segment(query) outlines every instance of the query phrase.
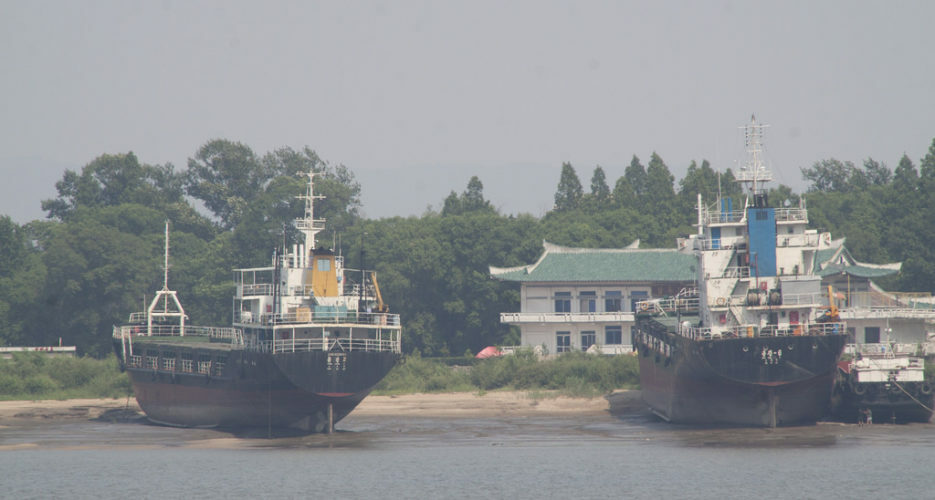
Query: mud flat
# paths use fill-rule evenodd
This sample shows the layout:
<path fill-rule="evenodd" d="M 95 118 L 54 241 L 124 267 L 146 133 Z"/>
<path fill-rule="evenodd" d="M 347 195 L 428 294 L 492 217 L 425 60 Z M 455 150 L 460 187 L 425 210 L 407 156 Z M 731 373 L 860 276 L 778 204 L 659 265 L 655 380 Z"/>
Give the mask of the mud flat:
<path fill-rule="evenodd" d="M 642 406 L 639 402 L 639 391 L 616 391 L 612 395 L 589 398 L 550 397 L 518 391 L 508 392 L 490 392 L 480 395 L 473 393 L 441 393 L 367 397 L 352 414 L 358 416 L 479 417 L 528 416 L 561 416 L 615 414 L 641 410 Z M 26 401 L 0 401 L 0 426 L 12 426 L 29 422 L 44 421 L 91 420 L 124 421 L 143 417 L 135 398 L 123 399 L 82 399 Z"/>

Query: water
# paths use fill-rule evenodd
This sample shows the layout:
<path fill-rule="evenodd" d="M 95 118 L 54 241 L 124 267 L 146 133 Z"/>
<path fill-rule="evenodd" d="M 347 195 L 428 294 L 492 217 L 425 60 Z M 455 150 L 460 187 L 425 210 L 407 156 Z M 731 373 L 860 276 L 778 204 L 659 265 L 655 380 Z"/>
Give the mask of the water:
<path fill-rule="evenodd" d="M 241 498 L 612 498 L 832 498 L 934 498 L 935 424 L 857 426 L 829 423 L 797 428 L 765 429 L 704 429 L 667 425 L 641 413 L 622 416 L 449 418 L 357 417 L 352 414 L 338 425 L 341 431 L 333 435 L 262 438 L 206 430 L 166 428 L 135 422 L 116 423 L 81 420 L 50 421 L 0 428 L 0 483 L 3 498 L 94 498 L 103 494 L 125 498 Z"/>

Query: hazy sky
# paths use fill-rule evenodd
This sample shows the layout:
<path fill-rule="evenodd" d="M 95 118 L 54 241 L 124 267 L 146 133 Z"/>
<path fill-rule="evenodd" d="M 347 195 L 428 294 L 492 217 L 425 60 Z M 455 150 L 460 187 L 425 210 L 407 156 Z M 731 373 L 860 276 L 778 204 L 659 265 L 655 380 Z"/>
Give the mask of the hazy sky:
<path fill-rule="evenodd" d="M 181 170 L 200 145 L 215 137 L 241 141 L 260 154 L 282 146 L 310 147 L 326 160 L 347 165 L 362 183 L 364 210 L 368 217 L 421 214 L 429 204 L 437 208 L 450 190 L 463 191 L 471 175 L 481 177 L 488 200 L 505 212 L 543 214 L 551 205 L 562 162 L 571 161 L 587 189 L 594 165 L 604 166 L 611 187 L 635 153 L 646 163 L 655 150 L 679 179 L 691 160 L 707 159 L 720 170 L 742 158 L 741 127 L 752 113 L 771 126 L 764 139 L 777 181 L 802 189 L 799 168 L 830 157 L 859 163 L 870 155 L 893 168 L 905 152 L 917 164 L 935 137 L 935 68 L 931 30 L 935 1 L 611 1 L 399 1 L 374 2 L 174 1 L 0 1 L 0 170 L 0 211 L 20 223 L 43 216 L 39 200 L 52 196 L 65 168 L 78 170 L 100 154 L 134 151 L 143 163 L 171 163 Z"/>

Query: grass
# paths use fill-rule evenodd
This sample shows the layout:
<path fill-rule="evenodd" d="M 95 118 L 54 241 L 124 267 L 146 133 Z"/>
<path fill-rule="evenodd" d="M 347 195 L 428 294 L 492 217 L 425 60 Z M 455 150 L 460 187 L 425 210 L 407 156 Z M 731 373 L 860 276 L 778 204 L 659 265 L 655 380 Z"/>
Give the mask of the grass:
<path fill-rule="evenodd" d="M 405 362 L 399 365 L 376 387 L 374 394 L 392 395 L 397 394 L 443 392 L 476 392 L 480 394 L 497 389 L 527 391 L 539 398 L 549 395 L 562 395 L 574 397 L 593 397 L 609 393 L 616 389 L 633 388 L 638 386 L 638 360 L 632 356 L 597 356 L 579 352 L 566 353 L 549 360 L 539 360 L 531 350 L 522 350 L 514 354 L 475 362 L 472 366 L 449 366 L 448 362 L 412 356 L 405 358 Z"/>
<path fill-rule="evenodd" d="M 114 355 L 101 359 L 86 357 L 51 357 L 35 352 L 14 353 L 12 360 L 0 359 L 0 400 L 24 400 L 94 398 L 111 398 L 126 397 L 131 391 L 129 379 L 126 374 L 119 371 L 118 363 Z"/>

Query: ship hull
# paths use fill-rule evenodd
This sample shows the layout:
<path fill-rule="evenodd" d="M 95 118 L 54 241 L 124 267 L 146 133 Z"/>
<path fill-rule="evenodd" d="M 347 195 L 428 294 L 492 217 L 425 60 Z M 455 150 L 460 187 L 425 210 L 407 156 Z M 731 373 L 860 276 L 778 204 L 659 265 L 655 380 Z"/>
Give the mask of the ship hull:
<path fill-rule="evenodd" d="M 136 399 L 149 420 L 159 424 L 188 427 L 255 428 L 287 428 L 309 433 L 326 431 L 352 411 L 397 362 L 397 354 L 389 352 L 340 352 L 314 351 L 270 354 L 257 352 L 221 350 L 213 352 L 209 349 L 192 349 L 192 356 L 223 356 L 225 361 L 222 367 L 212 366 L 208 373 L 183 371 L 177 362 L 169 370 L 159 357 L 155 359 L 155 369 L 124 364 L 129 375 Z M 176 356 L 186 353 L 184 349 L 171 351 Z"/>
<path fill-rule="evenodd" d="M 739 338 L 696 341 L 676 334 L 655 332 L 636 336 L 635 343 L 639 350 L 640 380 L 643 400 L 655 414 L 668 421 L 681 424 L 773 427 L 814 423 L 828 413 L 836 361 L 844 346 L 844 335 Z"/>

